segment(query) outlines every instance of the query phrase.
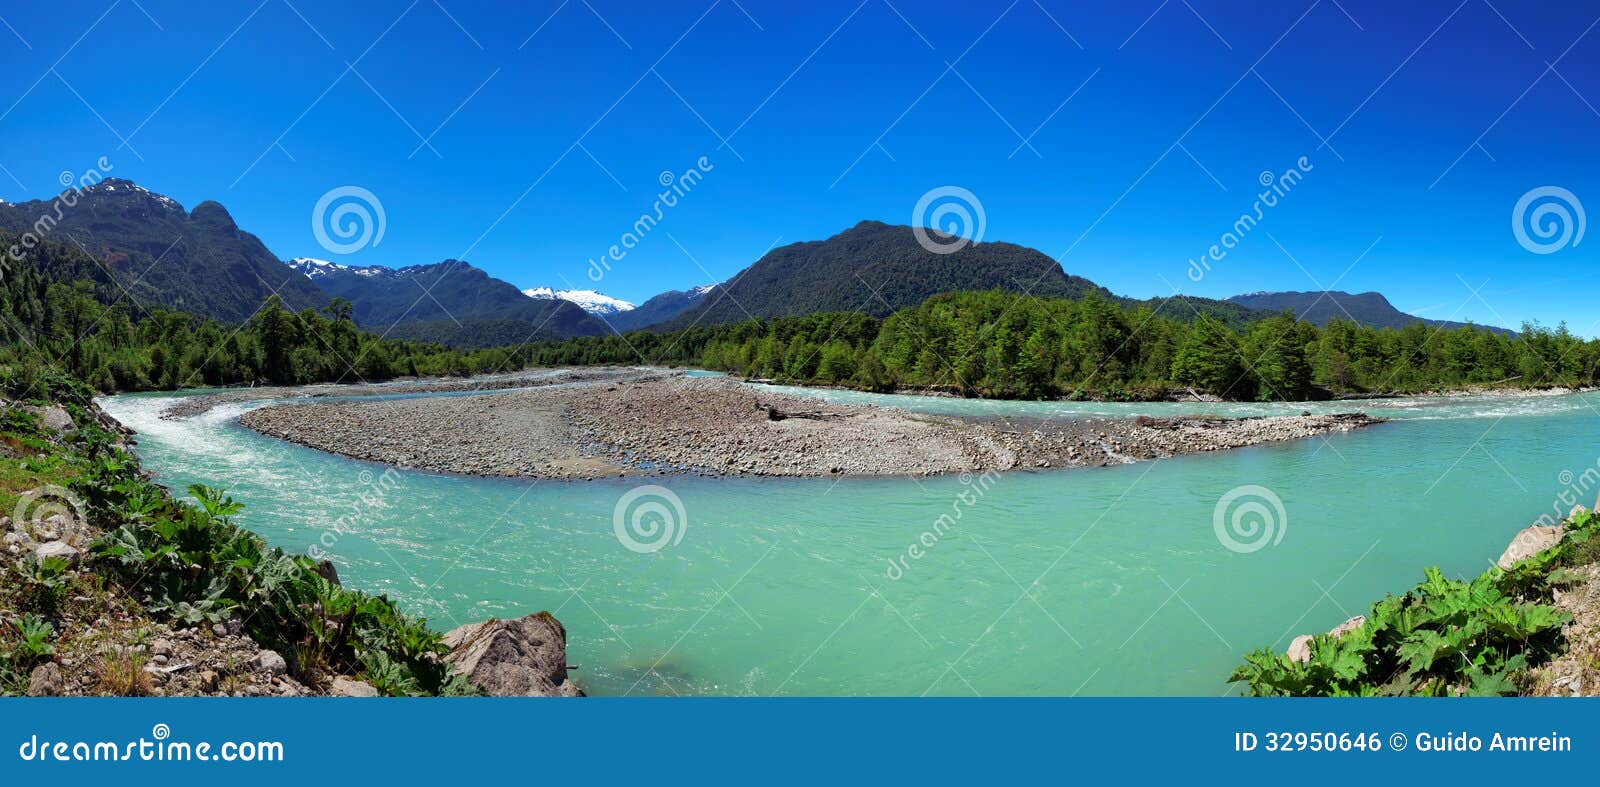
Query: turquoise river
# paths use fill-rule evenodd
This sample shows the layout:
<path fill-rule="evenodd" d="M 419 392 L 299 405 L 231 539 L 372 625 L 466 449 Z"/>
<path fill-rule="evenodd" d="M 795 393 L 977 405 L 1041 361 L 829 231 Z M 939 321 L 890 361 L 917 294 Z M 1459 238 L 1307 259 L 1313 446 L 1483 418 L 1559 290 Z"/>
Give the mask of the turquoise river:
<path fill-rule="evenodd" d="M 1226 452 L 1106 468 L 1006 473 L 993 478 L 804 479 L 664 477 L 575 482 L 498 480 L 425 474 L 356 462 L 254 434 L 237 424 L 238 404 L 179 421 L 159 418 L 172 395 L 121 395 L 102 401 L 109 413 L 138 431 L 137 453 L 161 483 L 178 492 L 194 482 L 222 486 L 248 507 L 240 522 L 289 552 L 326 544 L 347 586 L 388 594 L 438 628 L 549 609 L 566 624 L 576 679 L 596 695 L 1218 695 L 1234 690 L 1225 680 L 1245 652 L 1265 644 L 1282 650 L 1296 634 L 1326 630 L 1388 593 L 1404 591 L 1432 564 L 1455 576 L 1477 574 L 1496 558 L 1519 527 L 1596 494 L 1600 394 L 1528 398 L 1407 399 L 1326 405 L 1132 404 L 998 402 L 810 391 L 814 395 L 944 413 L 1090 417 L 1181 413 L 1270 414 L 1359 409 L 1396 420 L 1357 432 Z M 618 501 L 641 484 L 662 484 L 683 504 L 674 539 L 654 553 L 626 549 L 614 529 Z M 1229 550 L 1216 532 L 1220 501 L 1225 535 L 1253 551 Z M 1268 490 L 1282 502 L 1282 518 L 1259 489 L 1223 498 L 1244 485 Z M 1256 534 L 1233 530 L 1233 514 L 1242 512 Z M 952 514 L 935 538 L 935 519 Z"/>

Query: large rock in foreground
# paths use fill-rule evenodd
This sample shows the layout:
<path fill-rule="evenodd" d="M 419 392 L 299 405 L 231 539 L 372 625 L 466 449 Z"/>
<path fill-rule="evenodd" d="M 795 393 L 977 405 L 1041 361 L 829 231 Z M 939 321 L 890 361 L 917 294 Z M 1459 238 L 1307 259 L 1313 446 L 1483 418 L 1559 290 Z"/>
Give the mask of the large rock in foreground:
<path fill-rule="evenodd" d="M 582 691 L 568 679 L 566 660 L 566 633 L 562 624 L 546 611 L 513 620 L 495 620 L 462 626 L 445 634 L 444 643 L 453 651 L 444 659 L 490 696 L 583 696 Z"/>
<path fill-rule="evenodd" d="M 1312 635 L 1299 635 L 1292 641 L 1286 653 L 1289 660 L 1302 663 L 1309 663 L 1312 657 L 1311 646 L 1314 639 Z M 1365 615 L 1357 615 L 1340 624 L 1328 632 L 1328 636 L 1332 638 L 1339 638 L 1366 625 L 1367 619 Z"/>
<path fill-rule="evenodd" d="M 1510 570 L 1516 563 L 1539 554 L 1556 545 L 1565 534 L 1562 526 L 1548 526 L 1532 525 L 1519 532 L 1500 557 L 1496 565 L 1503 570 Z"/>

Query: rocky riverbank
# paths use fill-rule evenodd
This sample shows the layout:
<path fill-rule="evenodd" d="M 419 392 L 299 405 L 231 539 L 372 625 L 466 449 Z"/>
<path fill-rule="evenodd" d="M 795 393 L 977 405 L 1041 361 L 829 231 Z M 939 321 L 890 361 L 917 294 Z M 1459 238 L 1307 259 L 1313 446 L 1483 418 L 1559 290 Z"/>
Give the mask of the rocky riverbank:
<path fill-rule="evenodd" d="M 101 489 L 87 486 L 81 469 L 118 451 L 131 434 L 80 394 L 67 405 L 0 401 L 0 507 L 13 515 L 0 516 L 0 695 L 61 696 L 218 696 L 255 697 L 483 694 L 494 696 L 582 696 L 568 676 L 565 629 L 548 613 L 463 626 L 441 636 L 391 606 L 391 602 L 342 588 L 333 566 L 283 554 L 227 521 L 236 506 L 222 497 L 209 502 L 211 514 L 199 517 L 141 477 L 131 455 L 101 467 L 116 476 Z M 393 640 L 427 650 L 419 656 L 388 649 Z M 136 512 L 115 506 L 121 495 L 141 501 Z M 183 544 L 164 540 L 181 529 Z"/>
<path fill-rule="evenodd" d="M 576 479 L 644 473 L 688 472 L 701 474 L 811 477 L 919 475 L 1108 465 L 1212 451 L 1351 430 L 1382 421 L 1359 413 L 1242 419 L 1207 418 L 1072 420 L 1050 419 L 1015 420 L 937 416 L 866 405 L 843 405 L 805 396 L 761 389 L 723 378 L 662 378 L 658 372 L 637 372 L 596 384 L 545 387 L 485 396 L 431 397 L 403 400 L 279 405 L 246 412 L 240 422 L 258 432 L 345 456 L 431 471 L 497 476 Z"/>

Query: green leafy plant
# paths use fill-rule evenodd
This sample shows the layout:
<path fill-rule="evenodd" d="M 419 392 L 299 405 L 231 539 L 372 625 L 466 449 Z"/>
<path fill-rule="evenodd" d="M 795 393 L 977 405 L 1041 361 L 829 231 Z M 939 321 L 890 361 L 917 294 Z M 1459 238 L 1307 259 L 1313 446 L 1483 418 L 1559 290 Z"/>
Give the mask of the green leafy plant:
<path fill-rule="evenodd" d="M 1566 536 L 1557 546 L 1504 570 L 1496 567 L 1469 581 L 1450 580 L 1436 568 L 1426 569 L 1424 581 L 1402 596 L 1391 596 L 1373 605 L 1363 626 L 1340 637 L 1317 635 L 1311 639 L 1309 659 L 1300 663 L 1270 649 L 1260 649 L 1248 654 L 1229 680 L 1244 683 L 1258 696 L 1496 696 L 1518 694 L 1521 680 L 1529 668 L 1542 664 L 1564 649 L 1561 629 L 1571 616 L 1550 603 L 1554 589 L 1571 582 L 1573 575 L 1563 568 L 1591 558 L 1592 545 L 1600 539 L 1599 519 L 1585 511 L 1566 522 Z"/>
<path fill-rule="evenodd" d="M 55 653 L 55 648 L 51 640 L 54 635 L 53 625 L 37 615 L 25 614 L 9 627 L 14 628 L 17 641 L 7 649 L 0 649 L 0 693 L 19 693 L 25 690 L 30 672 L 37 665 Z"/>
<path fill-rule="evenodd" d="M 242 618 L 250 635 L 265 646 L 293 656 L 297 676 L 311 684 L 338 674 L 370 674 L 379 690 L 392 695 L 471 694 L 475 689 L 441 659 L 449 652 L 438 633 L 428 629 L 424 621 L 404 614 L 388 598 L 349 591 L 325 581 L 310 558 L 286 554 L 233 523 L 244 507 L 219 489 L 198 485 L 188 488 L 197 505 L 156 502 L 136 486 L 148 483 L 135 475 L 119 480 L 128 483 L 115 504 L 122 506 L 138 500 L 141 514 L 108 531 L 91 547 L 94 554 L 140 593 L 149 613 L 186 625 L 206 625 Z"/>
<path fill-rule="evenodd" d="M 58 608 L 71 583 L 70 562 L 62 557 L 48 557 L 40 558 L 30 552 L 20 561 L 18 567 L 27 601 L 33 609 L 51 614 Z"/>
<path fill-rule="evenodd" d="M 20 640 L 13 652 L 13 658 L 26 662 L 53 655 L 55 647 L 49 642 L 54 632 L 52 625 L 38 616 L 29 614 L 22 617 L 17 623 Z"/>

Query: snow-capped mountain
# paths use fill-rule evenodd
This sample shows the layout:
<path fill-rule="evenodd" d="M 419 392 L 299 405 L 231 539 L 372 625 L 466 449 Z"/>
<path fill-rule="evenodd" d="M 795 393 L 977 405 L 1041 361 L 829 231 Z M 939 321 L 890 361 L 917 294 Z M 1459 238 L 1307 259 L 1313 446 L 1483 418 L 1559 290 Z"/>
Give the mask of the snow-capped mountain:
<path fill-rule="evenodd" d="M 315 258 L 302 257 L 289 260 L 285 264 L 313 279 L 340 272 L 350 272 L 361 276 L 372 277 L 388 275 L 398 272 L 386 267 L 374 265 L 361 267 L 349 266 Z"/>
<path fill-rule="evenodd" d="M 593 290 L 574 289 L 570 290 L 555 290 L 549 287 L 536 287 L 523 290 L 523 294 L 531 298 L 542 300 L 560 299 L 574 303 L 590 314 L 601 315 L 613 315 L 633 310 L 636 306 L 629 302 L 614 298 Z"/>
<path fill-rule="evenodd" d="M 284 263 L 310 279 L 308 283 L 328 298 L 337 298 L 349 302 L 356 325 L 397 338 L 437 342 L 460 347 L 489 347 L 520 343 L 533 338 L 557 339 L 610 333 L 609 327 L 575 303 L 557 299 L 538 300 L 529 298 L 511 283 L 498 279 L 464 261 L 450 259 L 437 263 L 391 268 L 377 265 L 358 267 L 303 256 Z"/>

